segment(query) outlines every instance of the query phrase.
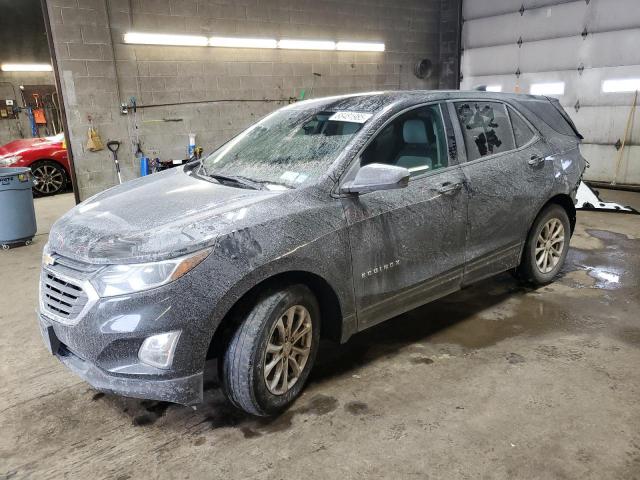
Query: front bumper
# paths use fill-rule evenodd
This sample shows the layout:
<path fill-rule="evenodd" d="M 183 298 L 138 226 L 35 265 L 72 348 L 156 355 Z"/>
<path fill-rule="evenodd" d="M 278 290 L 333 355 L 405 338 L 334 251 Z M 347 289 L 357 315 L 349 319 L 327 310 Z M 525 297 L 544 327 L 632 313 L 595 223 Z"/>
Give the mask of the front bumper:
<path fill-rule="evenodd" d="M 89 295 L 88 301 L 76 309 L 81 311 L 74 318 L 62 319 L 50 314 L 50 307 L 44 303 L 50 302 L 51 294 L 47 290 L 48 300 L 44 301 L 43 284 L 41 279 L 41 299 L 38 319 L 43 338 L 48 349 L 70 369 L 98 390 L 139 398 L 168 401 L 192 406 L 202 401 L 203 368 L 215 326 L 214 314 L 217 304 L 214 296 L 204 294 L 209 279 L 196 275 L 199 266 L 182 278 L 163 286 L 133 294 L 105 298 Z M 152 335 L 180 329 L 181 334 L 173 355 L 173 363 L 169 369 L 161 369 L 141 362 L 137 353 L 145 339 Z M 60 272 L 65 266 L 56 266 L 59 270 L 43 269 L 43 273 L 52 272 L 58 277 L 67 280 Z M 78 289 L 72 292 L 78 297 L 82 282 L 75 280 Z M 69 292 L 68 282 L 56 288 Z M 83 292 L 90 291 L 84 286 Z"/>
<path fill-rule="evenodd" d="M 201 402 L 203 395 L 203 373 L 201 372 L 181 377 L 163 379 L 159 378 L 145 378 L 114 374 L 104 370 L 92 363 L 83 359 L 73 352 L 63 343 L 59 340 L 54 327 L 48 319 L 38 316 L 43 340 L 48 350 L 73 372 L 99 391 L 137 398 L 171 402 L 190 406 Z"/>

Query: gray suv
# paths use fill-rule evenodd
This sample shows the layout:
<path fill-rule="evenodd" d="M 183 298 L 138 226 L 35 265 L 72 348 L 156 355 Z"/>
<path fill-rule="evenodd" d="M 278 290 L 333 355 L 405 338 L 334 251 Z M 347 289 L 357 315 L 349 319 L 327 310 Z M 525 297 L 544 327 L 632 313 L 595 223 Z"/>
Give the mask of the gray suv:
<path fill-rule="evenodd" d="M 575 221 L 574 196 L 586 164 L 578 149 L 581 136 L 557 101 L 546 97 L 480 92 L 409 91 L 356 94 L 298 102 L 271 113 L 202 160 L 116 186 L 81 203 L 55 223 L 44 251 L 40 287 L 39 321 L 46 345 L 65 365 L 100 391 L 192 405 L 202 401 L 205 360 L 217 357 L 218 374 L 225 393 L 234 405 L 254 415 L 271 415 L 287 407 L 301 391 L 313 365 L 321 337 L 345 342 L 355 333 L 490 276 L 512 269 L 520 279 L 538 285 L 550 282 L 563 266 Z"/>

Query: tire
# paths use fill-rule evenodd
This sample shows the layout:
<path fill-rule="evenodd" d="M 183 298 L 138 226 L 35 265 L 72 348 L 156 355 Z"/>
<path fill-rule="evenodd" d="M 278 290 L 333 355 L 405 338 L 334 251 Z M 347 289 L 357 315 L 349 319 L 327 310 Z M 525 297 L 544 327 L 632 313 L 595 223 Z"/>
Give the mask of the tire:
<path fill-rule="evenodd" d="M 519 279 L 537 286 L 545 285 L 551 282 L 562 268 L 568 252 L 571 228 L 568 216 L 564 208 L 556 204 L 549 204 L 539 213 L 530 230 L 524 248 L 520 265 L 516 268 L 516 274 Z"/>
<path fill-rule="evenodd" d="M 57 162 L 49 160 L 42 160 L 33 163 L 30 167 L 34 178 L 34 184 L 33 191 L 36 196 L 47 196 L 54 195 L 65 190 L 67 183 L 67 174 L 64 168 Z"/>
<path fill-rule="evenodd" d="M 249 312 L 232 335 L 219 365 L 219 374 L 223 390 L 230 401 L 238 408 L 250 414 L 258 416 L 267 416 L 276 414 L 287 408 L 297 397 L 302 390 L 314 363 L 318 348 L 321 325 L 318 302 L 310 289 L 303 285 L 297 284 L 278 291 L 266 292 Z M 298 340 L 295 339 L 310 325 L 311 330 Z M 290 332 L 288 338 L 294 338 L 294 345 L 282 339 Z M 293 366 L 303 364 L 297 373 Z M 301 351 L 308 351 L 305 362 Z M 293 385 L 285 384 L 285 363 L 287 380 Z M 286 329 L 287 322 L 292 326 L 290 331 Z M 276 382 L 275 380 L 279 369 L 281 373 Z M 274 348 L 281 344 L 279 352 Z"/>

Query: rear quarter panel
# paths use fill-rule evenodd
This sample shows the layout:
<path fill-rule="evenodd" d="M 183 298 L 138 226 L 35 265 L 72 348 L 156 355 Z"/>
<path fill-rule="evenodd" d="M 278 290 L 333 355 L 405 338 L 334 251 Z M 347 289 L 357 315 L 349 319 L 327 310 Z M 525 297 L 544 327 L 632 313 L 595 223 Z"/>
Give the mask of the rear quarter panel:
<path fill-rule="evenodd" d="M 516 102 L 515 107 L 519 109 L 532 123 L 539 130 L 549 147 L 550 154 L 547 158 L 553 165 L 553 181 L 549 198 L 559 194 L 568 194 L 575 200 L 575 193 L 588 163 L 581 154 L 579 149 L 581 140 L 578 136 L 563 134 L 551 127 L 550 123 L 535 113 L 527 107 L 527 102 Z"/>

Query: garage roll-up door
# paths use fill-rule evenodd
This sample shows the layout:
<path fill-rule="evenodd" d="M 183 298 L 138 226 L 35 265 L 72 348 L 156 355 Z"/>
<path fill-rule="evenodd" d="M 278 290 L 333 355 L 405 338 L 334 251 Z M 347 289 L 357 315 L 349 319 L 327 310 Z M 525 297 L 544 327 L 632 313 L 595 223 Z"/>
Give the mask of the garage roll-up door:
<path fill-rule="evenodd" d="M 640 109 L 636 109 L 631 116 L 632 122 L 625 141 L 624 137 L 634 97 L 634 91 L 603 92 L 603 81 L 625 79 L 640 82 L 640 5 L 637 0 L 582 0 L 576 1 L 544 0 L 464 0 L 463 15 L 461 73 L 461 89 L 468 89 L 484 85 L 507 92 L 530 93 L 532 85 L 553 83 L 556 95 L 585 138 L 582 150 L 591 165 L 585 177 L 590 180 L 640 186 Z M 620 146 L 624 140 L 625 146 L 620 155 Z"/>

